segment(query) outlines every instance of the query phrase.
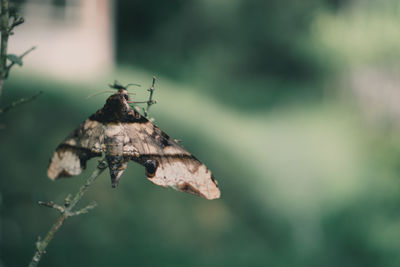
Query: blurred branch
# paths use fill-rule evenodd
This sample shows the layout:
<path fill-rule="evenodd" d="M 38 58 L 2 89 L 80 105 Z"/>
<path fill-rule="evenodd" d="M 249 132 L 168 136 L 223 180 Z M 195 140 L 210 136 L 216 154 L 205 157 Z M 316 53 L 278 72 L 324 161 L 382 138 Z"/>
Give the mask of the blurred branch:
<path fill-rule="evenodd" d="M 14 11 L 15 12 L 10 12 L 11 24 L 10 24 L 8 29 L 9 35 L 12 35 L 13 33 L 12 31 L 14 28 L 15 27 L 23 23 L 24 23 L 24 18 L 19 15 L 19 14 Z"/>
<path fill-rule="evenodd" d="M 6 80 L 12 67 L 16 64 L 22 66 L 23 62 L 22 61 L 23 57 L 36 48 L 34 46 L 19 56 L 12 54 L 7 54 L 8 46 L 8 42 L 9 36 L 14 34 L 13 30 L 15 27 L 24 23 L 24 18 L 17 13 L 17 9 L 13 6 L 9 5 L 9 0 L 1 0 L 0 28 L 1 33 L 0 56 L 0 97 L 2 94 L 5 78 Z M 11 62 L 7 66 L 7 60 Z"/>
<path fill-rule="evenodd" d="M 73 211 L 73 209 L 83 196 L 90 186 L 103 171 L 107 168 L 107 164 L 104 158 L 99 161 L 99 163 L 97 167 L 92 174 L 85 183 L 75 195 L 71 200 L 72 195 L 68 195 L 65 200 L 64 205 L 59 205 L 52 202 L 45 202 L 39 201 L 39 205 L 55 209 L 60 212 L 60 216 L 56 222 L 53 225 L 43 240 L 39 237 L 36 243 L 36 250 L 34 255 L 28 267 L 34 267 L 38 265 L 40 261 L 43 254 L 46 253 L 46 249 L 49 244 L 54 237 L 55 234 L 63 224 L 66 219 L 70 217 L 79 215 L 87 213 L 90 210 L 96 207 L 97 203 L 93 202 L 87 206 L 77 211 Z"/>
<path fill-rule="evenodd" d="M 7 65 L 6 67 L 7 59 L 7 51 L 9 32 L 9 9 L 8 0 L 1 0 L 1 8 L 0 23 L 1 37 L 0 58 L 0 96 L 2 95 L 3 85 L 6 78 L 6 71 Z"/>
<path fill-rule="evenodd" d="M 12 54 L 8 54 L 7 57 L 8 60 L 12 62 L 10 64 L 6 66 L 5 73 L 5 78 L 8 78 L 9 73 L 12 67 L 16 64 L 20 66 L 24 65 L 22 60 L 24 56 L 25 56 L 36 48 L 34 45 L 33 47 L 32 47 L 19 56 Z"/>
<path fill-rule="evenodd" d="M 4 108 L 0 109 L 0 115 L 1 115 L 16 107 L 17 106 L 30 102 L 40 95 L 41 93 L 42 95 L 42 91 L 39 91 L 39 92 L 28 98 L 22 98 L 18 100 L 13 102 L 8 106 L 7 106 Z"/>

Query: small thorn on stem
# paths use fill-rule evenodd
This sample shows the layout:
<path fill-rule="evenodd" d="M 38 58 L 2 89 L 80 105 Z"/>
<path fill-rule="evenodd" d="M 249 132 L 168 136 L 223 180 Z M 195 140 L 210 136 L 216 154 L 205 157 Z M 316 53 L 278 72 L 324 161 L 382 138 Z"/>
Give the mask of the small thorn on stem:
<path fill-rule="evenodd" d="M 64 205 L 65 207 L 69 207 L 71 202 L 72 195 L 70 194 L 68 194 L 64 201 Z"/>
<path fill-rule="evenodd" d="M 39 205 L 51 208 L 53 208 L 54 204 L 54 202 L 52 201 L 47 202 L 39 201 L 38 202 Z"/>
<path fill-rule="evenodd" d="M 38 204 L 45 207 L 53 208 L 57 210 L 61 213 L 64 213 L 65 212 L 65 208 L 57 204 L 56 204 L 52 201 L 48 202 L 38 201 Z"/>

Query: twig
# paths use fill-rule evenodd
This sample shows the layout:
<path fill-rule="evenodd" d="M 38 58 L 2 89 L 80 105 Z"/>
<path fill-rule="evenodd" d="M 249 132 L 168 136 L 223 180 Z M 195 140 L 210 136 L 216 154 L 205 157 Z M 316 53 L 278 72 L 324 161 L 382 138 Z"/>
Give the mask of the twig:
<path fill-rule="evenodd" d="M 90 210 L 96 207 L 97 204 L 93 202 L 87 206 L 81 209 L 76 211 L 72 211 L 76 204 L 78 203 L 90 186 L 103 171 L 107 168 L 107 164 L 104 158 L 99 161 L 99 163 L 97 167 L 92 174 L 85 183 L 75 195 L 71 200 L 71 195 L 68 195 L 63 206 L 56 204 L 52 202 L 39 202 L 39 206 L 40 205 L 58 210 L 60 212 L 60 216 L 56 222 L 53 225 L 43 240 L 39 238 L 36 244 L 36 250 L 32 259 L 28 267 L 34 267 L 38 265 L 40 261 L 43 254 L 46 253 L 46 249 L 49 244 L 53 238 L 55 234 L 63 224 L 66 219 L 70 217 L 79 215 L 87 213 Z"/>
<path fill-rule="evenodd" d="M 28 98 L 22 98 L 13 102 L 8 106 L 2 109 L 0 109 L 0 115 L 1 115 L 7 112 L 13 108 L 22 104 L 28 103 L 29 102 L 33 100 L 41 94 L 42 94 L 42 91 L 39 91 L 39 92 L 32 96 Z"/>
<path fill-rule="evenodd" d="M 146 102 L 148 107 L 144 108 L 144 114 L 147 119 L 148 117 L 148 113 L 151 106 L 157 103 L 157 101 L 152 99 L 154 90 L 155 90 L 155 84 L 156 78 L 157 77 L 153 76 L 152 85 L 148 90 L 150 92 L 148 101 Z"/>
<path fill-rule="evenodd" d="M 64 213 L 65 212 L 65 208 L 63 206 L 56 204 L 52 201 L 48 202 L 39 201 L 38 204 L 42 206 L 56 209 L 61 213 Z"/>
<path fill-rule="evenodd" d="M 7 57 L 11 62 L 7 67 L 6 65 L 5 74 L 5 78 L 8 78 L 8 76 L 12 67 L 16 64 L 20 66 L 22 66 L 23 62 L 22 60 L 24 56 L 25 56 L 31 52 L 32 51 L 36 49 L 36 46 L 34 46 L 32 47 L 19 56 L 17 56 L 13 54 L 8 54 Z"/>
<path fill-rule="evenodd" d="M 83 208 L 77 211 L 73 212 L 70 213 L 70 216 L 75 216 L 88 213 L 91 209 L 94 209 L 97 205 L 98 204 L 94 201 L 90 203 L 90 204 Z"/>
<path fill-rule="evenodd" d="M 23 23 L 24 23 L 24 18 L 20 16 L 15 12 L 10 12 L 10 18 L 12 19 L 11 24 L 8 29 L 10 35 L 14 34 L 13 33 L 12 31 L 14 28 L 15 27 Z"/>

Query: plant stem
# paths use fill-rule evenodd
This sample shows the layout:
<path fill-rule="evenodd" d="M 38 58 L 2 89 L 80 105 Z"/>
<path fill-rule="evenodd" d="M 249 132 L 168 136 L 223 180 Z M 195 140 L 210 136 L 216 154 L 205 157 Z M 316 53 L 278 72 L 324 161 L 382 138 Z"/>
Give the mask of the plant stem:
<path fill-rule="evenodd" d="M 19 105 L 27 103 L 33 100 L 43 92 L 41 91 L 39 91 L 39 92 L 32 96 L 28 98 L 22 98 L 13 102 L 8 106 L 4 108 L 0 109 L 0 115 L 1 115 L 5 113 Z"/>
<path fill-rule="evenodd" d="M 41 259 L 42 255 L 46 252 L 46 248 L 54 237 L 55 234 L 63 224 L 65 220 L 69 217 L 86 213 L 90 209 L 94 208 L 96 204 L 91 204 L 84 208 L 78 211 L 74 212 L 72 210 L 75 206 L 78 203 L 90 186 L 96 179 L 107 167 L 104 157 L 99 163 L 97 167 L 92 174 L 87 180 L 86 182 L 75 195 L 70 202 L 70 196 L 68 196 L 63 207 L 59 205 L 55 205 L 54 203 L 47 203 L 39 202 L 39 204 L 52 208 L 59 210 L 61 214 L 57 221 L 53 225 L 47 234 L 45 238 L 41 241 L 39 240 L 36 245 L 36 250 L 34 255 L 28 267 L 34 267 L 38 265 Z"/>
<path fill-rule="evenodd" d="M 8 29 L 9 23 L 9 15 L 8 0 L 1 0 L 1 8 L 0 23 L 1 37 L 0 58 L 0 97 L 2 94 L 4 81 L 6 77 L 7 72 L 7 68 L 6 64 L 7 60 L 7 50 L 9 33 Z"/>
<path fill-rule="evenodd" d="M 155 84 L 156 78 L 157 77 L 153 76 L 152 85 L 148 90 L 150 92 L 148 101 L 144 103 L 147 103 L 147 107 L 144 110 L 144 114 L 146 118 L 148 118 L 149 112 L 150 107 L 157 102 L 151 98 L 153 98 L 153 94 L 155 89 Z"/>

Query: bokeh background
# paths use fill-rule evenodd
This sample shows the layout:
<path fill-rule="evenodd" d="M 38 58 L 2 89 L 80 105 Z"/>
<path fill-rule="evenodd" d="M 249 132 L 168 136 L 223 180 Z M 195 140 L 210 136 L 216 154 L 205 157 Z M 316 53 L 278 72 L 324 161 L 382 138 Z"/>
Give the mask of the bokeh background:
<path fill-rule="evenodd" d="M 400 2 L 396 0 L 172 0 L 168 1 L 110 0 L 27 0 L 17 2 L 26 21 L 10 39 L 10 52 L 19 54 L 35 44 L 39 47 L 26 57 L 23 68 L 15 68 L 6 82 L 0 105 L 5 106 L 17 98 L 29 96 L 40 90 L 45 92 L 34 101 L 14 109 L 0 117 L 0 266 L 25 266 L 30 261 L 38 235 L 44 236 L 58 215 L 56 211 L 37 206 L 37 200 L 62 202 L 66 195 L 76 191 L 96 166 L 95 159 L 79 177 L 52 182 L 46 176 L 46 169 L 53 150 L 78 124 L 102 106 L 107 94 L 85 99 L 90 94 L 103 90 L 115 79 L 123 83 L 140 83 L 143 87 L 134 89 L 137 100 L 145 100 L 152 75 L 158 76 L 155 95 L 160 102 L 150 110 L 158 126 L 175 138 L 183 140 L 183 145 L 209 166 L 218 180 L 222 193 L 221 199 L 212 201 L 155 186 L 144 178 L 144 167 L 131 162 L 117 189 L 111 189 L 109 174 L 104 173 L 84 197 L 81 206 L 95 199 L 100 206 L 88 214 L 69 219 L 55 237 L 42 260 L 41 266 L 377 266 L 400 266 L 400 260 L 400 26 Z"/>

